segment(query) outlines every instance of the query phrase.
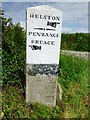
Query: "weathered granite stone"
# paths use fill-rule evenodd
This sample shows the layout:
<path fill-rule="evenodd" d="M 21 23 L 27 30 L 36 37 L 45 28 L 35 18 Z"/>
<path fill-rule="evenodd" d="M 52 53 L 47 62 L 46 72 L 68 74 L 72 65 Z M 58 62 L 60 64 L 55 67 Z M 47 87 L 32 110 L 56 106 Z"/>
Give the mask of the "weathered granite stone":
<path fill-rule="evenodd" d="M 56 105 L 60 106 L 61 105 L 62 95 L 63 91 L 62 93 L 62 89 L 59 83 L 57 81 L 57 86 L 56 99 Z"/>
<path fill-rule="evenodd" d="M 26 61 L 26 102 L 29 103 L 36 103 L 36 102 L 44 104 L 51 106 L 55 106 L 56 104 L 56 100 L 57 84 L 58 72 L 58 68 L 60 53 L 61 34 L 62 18 L 62 12 L 54 8 L 44 5 L 43 6 L 39 6 L 28 8 L 27 9 L 27 43 L 26 50 L 27 48 Z"/>
<path fill-rule="evenodd" d="M 65 50 L 61 50 L 62 55 L 63 54 L 75 56 L 83 59 L 90 59 L 90 52 L 85 52 L 75 51 Z"/>
<path fill-rule="evenodd" d="M 26 88 L 27 93 L 26 94 L 26 99 L 27 97 L 26 102 L 29 103 L 38 103 L 36 102 L 44 104 L 51 106 L 55 106 L 56 104 L 56 97 L 57 83 L 56 85 L 57 80 L 57 76 L 52 75 L 38 74 L 35 76 L 31 76 L 27 74 L 27 75 L 26 79 L 27 77 L 26 83 L 27 87 Z"/>
<path fill-rule="evenodd" d="M 52 75 L 57 75 L 58 73 L 58 65 L 56 64 L 28 64 L 27 69 L 29 75 L 34 76 L 38 74 Z"/>

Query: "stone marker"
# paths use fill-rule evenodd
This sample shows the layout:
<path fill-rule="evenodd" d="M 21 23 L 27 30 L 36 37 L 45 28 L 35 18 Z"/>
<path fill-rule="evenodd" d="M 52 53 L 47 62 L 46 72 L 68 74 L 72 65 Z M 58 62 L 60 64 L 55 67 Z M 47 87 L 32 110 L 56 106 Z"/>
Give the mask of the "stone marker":
<path fill-rule="evenodd" d="M 26 62 L 27 66 L 26 77 L 26 102 L 29 103 L 40 103 L 51 106 L 55 106 L 56 104 L 56 100 L 57 84 L 58 72 L 58 68 L 60 53 L 61 34 L 62 18 L 62 12 L 54 8 L 44 5 L 43 6 L 39 6 L 27 8 L 27 43 L 26 50 L 27 48 Z"/>

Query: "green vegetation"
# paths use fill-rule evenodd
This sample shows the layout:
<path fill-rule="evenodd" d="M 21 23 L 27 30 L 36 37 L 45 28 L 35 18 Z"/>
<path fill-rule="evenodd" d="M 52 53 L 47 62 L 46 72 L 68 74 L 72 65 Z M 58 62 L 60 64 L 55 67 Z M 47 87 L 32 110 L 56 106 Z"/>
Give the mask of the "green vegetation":
<path fill-rule="evenodd" d="M 17 86 L 7 86 L 3 91 L 3 97 L 2 95 L 3 100 L 2 98 L 3 102 L 3 112 L 5 113 L 5 117 L 3 118 L 33 118 L 31 119 L 35 118 L 37 119 L 42 118 L 46 119 L 47 118 L 58 118 L 59 116 L 60 111 L 61 111 L 59 107 L 51 108 L 50 108 L 47 106 L 39 104 L 31 105 L 33 104 L 29 105 L 26 105 L 25 99 L 23 95 L 23 89 Z"/>
<path fill-rule="evenodd" d="M 12 83 L 15 84 L 19 84 L 21 81 L 20 74 L 24 74 L 25 66 L 25 62 L 26 64 L 25 60 L 26 54 L 25 56 L 26 52 L 25 50 L 26 48 L 26 43 L 25 32 L 22 27 L 21 27 L 19 23 L 15 24 L 14 25 L 11 18 L 7 19 L 9 18 L 3 18 L 2 16 L 2 63 L 3 73 L 2 71 L 3 82 L 2 80 L 3 85 L 12 84 Z M 3 12 L 2 13 L 3 15 Z"/>
<path fill-rule="evenodd" d="M 89 89 L 88 80 L 88 61 L 86 60 L 82 60 L 76 57 L 70 56 L 61 55 L 60 61 L 59 78 L 58 82 L 59 82 L 62 87 L 63 91 L 63 102 L 65 107 L 64 114 L 63 112 L 64 116 L 64 117 L 71 118 L 81 118 L 86 117 L 84 118 L 88 117 L 88 87 Z"/>
<path fill-rule="evenodd" d="M 2 100 L 2 109 L 5 115 L 4 116 L 5 119 L 10 118 L 29 118 L 34 119 L 32 118 L 40 119 L 38 118 L 44 119 L 48 119 L 57 118 L 55 119 L 64 118 L 87 118 L 88 116 L 88 66 L 88 62 L 87 60 L 83 60 L 75 57 L 63 55 L 62 54 L 60 58 L 59 73 L 59 77 L 58 82 L 60 83 L 63 90 L 63 93 L 62 106 L 57 106 L 53 108 L 39 104 L 32 105 L 26 105 L 24 96 L 25 90 L 23 86 L 25 83 L 25 76 L 24 72 L 25 68 L 25 51 L 26 41 L 25 32 L 23 28 L 21 27 L 19 23 L 17 24 L 13 24 L 12 19 L 10 19 L 2 17 L 2 66 L 3 70 L 2 75 L 3 78 L 0 82 L 1 86 L 3 83 Z M 78 50 L 85 51 L 88 49 L 87 38 L 87 34 L 76 34 L 70 35 L 64 34 L 62 36 L 62 41 L 61 48 L 64 49 Z M 72 40 L 73 41 L 73 37 L 74 37 L 76 41 L 72 42 L 68 40 L 71 35 Z M 3 11 L 0 11 L 0 14 L 4 14 Z M 79 50 L 79 48 L 80 44 L 81 46 Z M 86 40 L 83 42 L 81 41 Z M 0 53 L 1 55 L 1 50 Z"/>
<path fill-rule="evenodd" d="M 21 87 L 17 85 L 13 86 L 14 85 L 9 85 L 3 89 L 2 99 L 3 103 L 3 112 L 5 113 L 5 117 L 14 118 L 34 118 L 38 119 L 41 118 L 45 119 L 49 118 L 50 119 L 55 118 L 59 119 L 60 118 L 87 118 L 88 116 L 88 64 L 86 60 L 81 60 L 81 59 L 70 56 L 61 55 L 60 62 L 59 80 L 58 80 L 61 85 L 63 90 L 63 94 L 62 105 L 64 106 L 62 110 L 62 106 L 57 106 L 53 108 L 39 104 L 32 105 L 32 104 L 29 106 L 26 105 L 25 100 L 23 93 L 24 93 L 24 89 Z"/>
<path fill-rule="evenodd" d="M 90 52 L 90 47 L 88 45 L 90 44 L 89 37 L 88 33 L 81 33 L 67 34 L 62 33 L 61 40 L 61 49 L 66 50 L 82 51 L 86 51 Z"/>

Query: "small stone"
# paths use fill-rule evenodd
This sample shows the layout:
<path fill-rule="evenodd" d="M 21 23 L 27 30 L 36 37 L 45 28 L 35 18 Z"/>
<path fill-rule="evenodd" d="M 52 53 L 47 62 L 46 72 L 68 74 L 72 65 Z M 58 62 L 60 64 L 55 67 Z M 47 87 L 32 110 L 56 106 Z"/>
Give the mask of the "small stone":
<path fill-rule="evenodd" d="M 60 105 L 62 98 L 62 89 L 59 83 L 57 81 L 57 87 L 56 100 L 56 104 L 59 105 Z"/>

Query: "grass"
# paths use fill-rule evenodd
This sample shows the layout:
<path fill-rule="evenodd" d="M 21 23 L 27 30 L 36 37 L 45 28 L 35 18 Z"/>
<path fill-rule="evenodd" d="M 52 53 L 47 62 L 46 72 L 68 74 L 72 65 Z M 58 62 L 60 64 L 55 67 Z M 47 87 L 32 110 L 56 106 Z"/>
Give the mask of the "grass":
<path fill-rule="evenodd" d="M 6 118 L 57 118 L 59 115 L 60 111 L 61 111 L 59 107 L 50 108 L 47 106 L 41 104 L 37 104 L 33 105 L 34 104 L 28 105 L 26 105 L 25 100 L 25 99 L 22 94 L 23 94 L 23 90 L 17 86 L 10 86 L 6 88 L 5 89 L 3 92 L 3 111 L 5 114 Z"/>
<path fill-rule="evenodd" d="M 3 88 L 2 97 L 3 113 L 5 114 L 4 117 L 5 119 L 10 118 L 31 118 L 31 120 L 34 118 L 37 120 L 40 119 L 49 119 L 72 118 L 88 118 L 88 79 L 88 64 L 87 60 L 83 60 L 76 57 L 61 55 L 60 59 L 59 72 L 59 77 L 58 81 L 60 84 L 63 90 L 63 97 L 62 101 L 61 101 L 64 106 L 64 108 L 63 112 L 60 106 L 57 106 L 53 108 L 41 104 L 37 104 L 33 105 L 34 104 L 28 105 L 26 104 L 25 99 L 23 93 L 24 91 L 22 87 L 18 86 L 8 85 L 7 87 Z"/>
<path fill-rule="evenodd" d="M 88 116 L 88 86 L 89 88 L 88 83 L 88 62 L 87 60 L 83 60 L 76 57 L 62 55 L 60 60 L 59 73 L 59 79 L 58 81 L 62 87 L 63 91 L 63 100 L 65 108 L 63 115 L 64 118 L 87 118 Z"/>

